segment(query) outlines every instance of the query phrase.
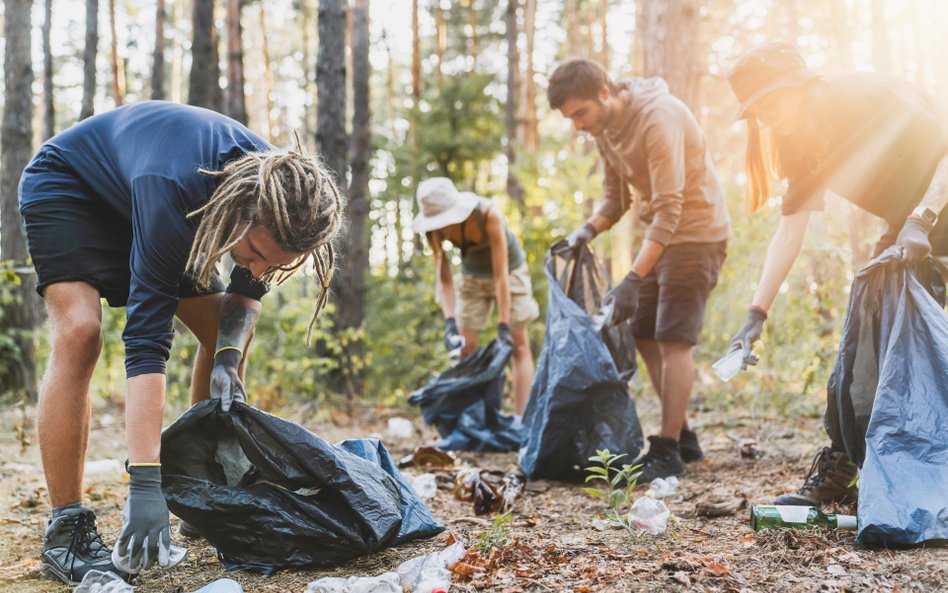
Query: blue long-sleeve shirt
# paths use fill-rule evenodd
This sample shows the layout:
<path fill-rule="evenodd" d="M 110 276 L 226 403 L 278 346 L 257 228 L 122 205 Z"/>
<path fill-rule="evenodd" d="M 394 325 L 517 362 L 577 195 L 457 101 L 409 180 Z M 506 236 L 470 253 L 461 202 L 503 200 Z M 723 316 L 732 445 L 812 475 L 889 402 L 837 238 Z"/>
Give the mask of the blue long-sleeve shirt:
<path fill-rule="evenodd" d="M 218 181 L 198 172 L 198 168 L 221 170 L 225 164 L 250 152 L 276 150 L 272 145 L 239 123 L 216 112 L 200 108 L 158 101 L 130 104 L 85 120 L 46 141 L 25 171 L 20 187 L 20 211 L 44 200 L 74 199 L 103 204 L 120 214 L 131 226 L 130 283 L 124 334 L 127 376 L 164 372 L 173 336 L 172 321 L 178 305 L 178 290 L 199 221 L 186 219 L 187 214 L 206 204 Z M 81 190 L 52 193 L 31 191 L 31 184 L 44 173 L 42 154 L 51 150 L 86 187 L 76 184 Z M 246 291 L 227 289 L 258 298 L 265 291 L 258 286 Z"/>

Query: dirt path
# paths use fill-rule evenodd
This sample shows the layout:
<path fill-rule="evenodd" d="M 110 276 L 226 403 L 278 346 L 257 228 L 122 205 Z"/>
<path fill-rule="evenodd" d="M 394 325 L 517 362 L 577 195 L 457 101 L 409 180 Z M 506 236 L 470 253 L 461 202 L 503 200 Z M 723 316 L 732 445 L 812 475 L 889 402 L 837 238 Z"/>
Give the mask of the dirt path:
<path fill-rule="evenodd" d="M 754 533 L 747 526 L 747 509 L 725 517 L 708 519 L 695 516 L 696 503 L 716 495 L 762 502 L 797 486 L 823 436 L 818 418 L 760 422 L 729 419 L 712 412 L 699 413 L 696 424 L 708 458 L 691 466 L 677 493 L 666 501 L 679 522 L 663 535 L 633 537 L 621 530 L 597 531 L 591 523 L 604 509 L 603 503 L 586 495 L 577 486 L 535 482 L 513 512 L 511 524 L 504 529 L 495 528 L 491 518 L 475 517 L 471 503 L 456 500 L 449 489 L 441 488 L 429 504 L 436 517 L 448 527 L 445 533 L 433 539 L 392 549 L 329 571 L 283 571 L 271 577 L 226 572 L 206 542 L 190 542 L 190 555 L 183 565 L 168 574 L 149 574 L 137 579 L 136 593 L 181 593 L 225 576 L 239 581 L 247 591 L 304 593 L 309 582 L 323 576 L 373 575 L 392 569 L 408 558 L 440 549 L 451 536 L 469 543 L 493 536 L 513 543 L 484 557 L 488 569 L 469 578 L 454 578 L 451 591 L 718 591 L 722 592 L 863 591 L 921 592 L 948 591 L 948 548 L 892 551 L 855 549 L 853 532 L 813 532 L 787 531 Z M 39 551 L 49 507 L 36 443 L 21 449 L 15 428 L 23 425 L 23 412 L 7 409 L 0 419 L 0 592 L 68 592 L 68 588 L 39 578 Z M 124 457 L 123 431 L 118 417 L 99 414 L 94 423 L 88 459 L 104 462 L 86 480 L 86 503 L 98 513 L 100 530 L 108 543 L 116 538 L 127 484 L 119 463 Z M 382 431 L 382 422 L 377 419 L 357 426 L 307 425 L 330 441 Z M 517 460 L 514 454 L 464 455 L 462 461 L 485 468 L 502 470 Z M 741 459 L 737 444 L 744 437 L 756 438 L 761 459 Z M 656 411 L 650 402 L 640 402 L 640 413 L 646 427 L 655 426 Z M 396 458 L 415 443 L 386 443 Z"/>

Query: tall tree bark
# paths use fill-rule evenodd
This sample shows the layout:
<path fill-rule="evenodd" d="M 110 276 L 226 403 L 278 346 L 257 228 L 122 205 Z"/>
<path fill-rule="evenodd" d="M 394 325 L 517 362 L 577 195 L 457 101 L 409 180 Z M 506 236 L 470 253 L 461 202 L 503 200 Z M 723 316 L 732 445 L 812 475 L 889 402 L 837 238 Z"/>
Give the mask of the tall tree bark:
<path fill-rule="evenodd" d="M 243 55 L 241 16 L 242 0 L 227 0 L 227 11 L 226 15 L 227 31 L 227 94 L 226 115 L 244 124 L 248 121 L 245 101 Z M 261 12 L 264 5 L 261 4 Z"/>
<path fill-rule="evenodd" d="M 339 278 L 334 288 L 336 308 L 336 328 L 353 331 L 354 338 L 347 345 L 346 359 L 360 362 L 352 365 L 350 380 L 356 394 L 361 394 L 364 389 L 364 374 L 361 362 L 364 356 L 363 328 L 365 315 L 366 273 L 369 265 L 368 256 L 369 246 L 367 228 L 369 193 L 368 188 L 371 151 L 370 77 L 369 0 L 354 0 L 350 21 L 352 25 L 351 51 L 353 71 L 353 100 L 351 181 L 349 188 L 348 217 L 349 221 L 346 239 L 340 243 Z"/>
<path fill-rule="evenodd" d="M 636 31 L 641 33 L 643 76 L 659 76 L 665 79 L 672 93 L 683 101 L 697 116 L 699 112 L 700 70 L 698 5 L 697 0 L 641 0 L 638 5 Z"/>
<path fill-rule="evenodd" d="M 182 23 L 184 19 L 184 14 L 183 10 L 184 0 L 173 0 L 174 7 L 173 12 L 174 33 L 172 37 L 172 45 L 171 86 L 170 93 L 171 101 L 180 103 L 182 99 L 183 59 L 182 36 Z"/>
<path fill-rule="evenodd" d="M 600 30 L 601 40 L 600 63 L 608 72 L 610 65 L 610 51 L 608 39 L 608 24 L 609 0 L 601 0 L 600 5 Z"/>
<path fill-rule="evenodd" d="M 264 72 L 264 86 L 265 120 L 267 139 L 272 142 L 274 139 L 274 79 L 269 49 L 266 21 L 265 5 L 262 1 L 259 6 L 259 27 L 261 35 L 261 50 Z"/>
<path fill-rule="evenodd" d="M 222 109 L 222 92 L 220 86 L 220 76 L 218 42 L 218 37 L 214 19 L 214 0 L 194 0 L 192 23 L 193 29 L 192 52 L 192 61 L 189 82 L 189 92 L 188 103 L 218 111 Z"/>
<path fill-rule="evenodd" d="M 522 109 L 523 113 L 523 127 L 522 131 L 524 148 L 535 150 L 538 145 L 538 126 L 536 106 L 536 100 L 537 90 L 535 78 L 534 59 L 536 23 L 537 0 L 526 0 L 524 7 L 524 31 L 526 39 L 525 74 L 523 87 L 524 97 Z"/>
<path fill-rule="evenodd" d="M 79 119 L 84 119 L 94 114 L 94 101 L 96 90 L 96 63 L 98 40 L 98 0 L 86 0 L 86 17 L 85 38 L 83 54 L 83 89 Z"/>
<path fill-rule="evenodd" d="M 43 91 L 44 100 L 43 123 L 43 140 L 50 139 L 55 133 L 55 114 L 53 72 L 53 59 L 50 39 L 52 14 L 52 0 L 44 0 L 44 21 L 42 31 L 42 35 L 44 62 Z"/>
<path fill-rule="evenodd" d="M 436 81 L 440 89 L 443 84 L 443 68 L 444 54 L 446 47 L 446 41 L 447 33 L 444 13 L 444 9 L 441 4 L 440 0 L 435 0 L 435 5 L 436 43 Z"/>
<path fill-rule="evenodd" d="M 506 190 L 523 213 L 524 209 L 524 193 L 515 173 L 517 141 L 518 136 L 517 105 L 517 100 L 519 93 L 519 75 L 520 61 L 518 43 L 518 37 L 517 16 L 519 0 L 508 0 L 505 16 L 507 51 L 507 94 L 505 108 L 506 142 L 505 152 L 507 161 L 507 171 Z"/>
<path fill-rule="evenodd" d="M 157 0 L 156 5 L 155 32 L 155 45 L 153 54 L 153 58 L 151 84 L 151 100 L 164 100 L 165 96 L 164 87 L 164 79 L 165 61 L 164 57 L 165 47 L 164 31 L 166 22 L 166 15 L 165 0 Z"/>
<path fill-rule="evenodd" d="M 124 104 L 126 88 L 124 58 L 120 56 L 118 48 L 117 29 L 115 11 L 115 0 L 109 0 L 109 12 L 111 39 L 111 55 L 113 82 L 113 96 L 116 106 Z"/>
<path fill-rule="evenodd" d="M 412 0 L 412 63 L 411 67 L 412 93 L 412 104 L 416 112 L 419 107 L 421 99 L 421 70 L 419 12 L 418 0 Z M 417 205 L 414 195 L 421 174 L 418 159 L 419 146 L 417 134 L 417 126 L 416 115 L 414 114 L 410 117 L 409 126 L 409 143 L 414 149 L 411 156 L 412 194 L 410 201 L 410 210 L 413 218 L 417 212 Z M 419 253 L 423 248 L 419 234 L 412 234 L 412 255 Z"/>
<path fill-rule="evenodd" d="M 312 84 L 310 38 L 310 14 L 309 5 L 306 0 L 301 0 L 299 5 L 302 41 L 302 67 L 304 79 L 303 126 L 303 137 L 308 139 L 312 133 L 311 114 L 312 114 L 311 103 L 311 92 Z"/>
<path fill-rule="evenodd" d="M 4 4 L 4 35 L 5 41 L 4 74 L 4 105 L 0 136 L 0 259 L 10 262 L 18 268 L 25 267 L 28 257 L 25 235 L 19 212 L 17 189 L 21 173 L 31 157 L 33 144 L 32 131 L 33 106 L 31 88 L 33 77 L 31 58 L 31 0 L 7 0 Z M 35 293 L 35 275 L 31 272 L 20 272 L 21 284 L 13 287 L 14 301 L 5 305 L 0 325 L 0 334 L 13 338 L 13 352 L 0 365 L 0 390 L 4 395 L 27 398 L 30 402 L 36 400 L 36 378 L 35 351 L 32 334 L 38 323 L 38 310 Z"/>

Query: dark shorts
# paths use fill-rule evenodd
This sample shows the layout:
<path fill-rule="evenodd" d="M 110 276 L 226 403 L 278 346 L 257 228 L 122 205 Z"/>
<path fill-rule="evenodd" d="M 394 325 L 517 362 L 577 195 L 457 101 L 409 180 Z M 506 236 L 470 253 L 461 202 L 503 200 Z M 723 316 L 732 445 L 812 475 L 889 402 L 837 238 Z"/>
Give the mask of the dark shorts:
<path fill-rule="evenodd" d="M 32 203 L 21 212 L 25 225 L 29 251 L 37 276 L 37 290 L 42 296 L 45 287 L 57 282 L 84 281 L 95 287 L 112 307 L 126 306 L 130 283 L 131 222 L 113 210 L 102 206 L 93 201 L 64 198 L 57 200 Z M 210 287 L 201 290 L 190 278 L 182 276 L 177 297 L 184 298 L 220 293 L 224 290 L 223 281 L 215 276 Z M 76 181 L 74 187 L 70 188 L 70 196 L 81 190 L 81 182 Z"/>
<path fill-rule="evenodd" d="M 686 243 L 667 246 L 651 273 L 644 278 L 639 297 L 639 305 L 632 323 L 636 339 L 648 339 L 664 342 L 684 342 L 695 345 L 701 332 L 708 298 L 712 289 L 716 286 L 719 273 L 726 256 L 727 240 L 715 243 Z"/>

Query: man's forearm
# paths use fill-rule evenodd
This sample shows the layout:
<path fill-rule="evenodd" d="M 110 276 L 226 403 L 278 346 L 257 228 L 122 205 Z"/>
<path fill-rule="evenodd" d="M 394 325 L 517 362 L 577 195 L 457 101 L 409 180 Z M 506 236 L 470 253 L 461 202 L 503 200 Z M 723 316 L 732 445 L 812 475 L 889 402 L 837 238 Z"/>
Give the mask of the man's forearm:
<path fill-rule="evenodd" d="M 220 306 L 217 346 L 217 350 L 224 348 L 238 348 L 243 351 L 252 335 L 261 307 L 260 302 L 250 298 L 235 294 L 226 294 Z"/>
<path fill-rule="evenodd" d="M 632 271 L 642 277 L 648 275 L 653 269 L 658 260 L 661 256 L 665 248 L 662 244 L 656 242 L 649 239 L 645 239 L 641 247 L 632 264 Z"/>
<path fill-rule="evenodd" d="M 931 182 L 919 205 L 927 208 L 940 215 L 948 202 L 948 155 L 946 155 L 937 166 Z"/>
<path fill-rule="evenodd" d="M 150 373 L 131 377 L 127 381 L 126 414 L 126 432 L 129 463 L 158 463 L 160 458 L 160 436 L 162 426 L 166 384 L 164 374 Z"/>
<path fill-rule="evenodd" d="M 595 214 L 586 221 L 596 229 L 596 233 L 599 234 L 610 229 L 615 223 L 610 219 L 600 214 Z"/>

